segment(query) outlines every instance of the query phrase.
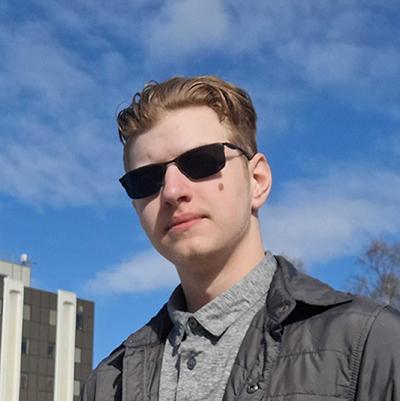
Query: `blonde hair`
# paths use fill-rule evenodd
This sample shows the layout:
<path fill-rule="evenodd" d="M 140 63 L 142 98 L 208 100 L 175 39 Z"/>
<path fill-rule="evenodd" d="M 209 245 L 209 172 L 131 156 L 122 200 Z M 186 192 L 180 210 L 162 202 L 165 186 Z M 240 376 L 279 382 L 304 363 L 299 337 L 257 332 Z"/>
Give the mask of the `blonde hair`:
<path fill-rule="evenodd" d="M 129 139 L 149 130 L 160 120 L 165 112 L 195 106 L 206 106 L 212 109 L 218 116 L 220 121 L 227 124 L 231 131 L 233 140 L 251 154 L 257 153 L 256 134 L 256 113 L 250 97 L 244 90 L 215 76 L 199 76 L 195 77 L 175 77 L 160 83 L 152 81 L 146 84 L 141 92 L 135 94 L 130 105 L 118 113 L 117 120 L 120 139 L 124 146 L 126 163 L 127 148 L 129 143 Z"/>

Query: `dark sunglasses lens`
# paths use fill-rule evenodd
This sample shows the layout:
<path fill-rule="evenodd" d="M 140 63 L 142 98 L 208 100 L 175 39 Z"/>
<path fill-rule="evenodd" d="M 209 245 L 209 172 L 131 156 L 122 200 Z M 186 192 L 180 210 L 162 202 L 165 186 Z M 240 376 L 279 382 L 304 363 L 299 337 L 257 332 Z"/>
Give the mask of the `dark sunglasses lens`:
<path fill-rule="evenodd" d="M 195 179 L 200 179 L 208 177 L 215 174 L 225 166 L 225 161 L 224 144 L 217 143 L 199 147 L 186 152 L 177 158 L 175 161 L 180 171 L 190 178 Z M 122 177 L 120 181 L 131 199 L 138 199 L 150 196 L 156 194 L 161 188 L 164 183 L 164 177 L 166 169 L 166 164 L 154 164 L 138 168 L 129 172 Z"/>
<path fill-rule="evenodd" d="M 137 199 L 142 198 L 153 195 L 159 191 L 163 184 L 165 170 L 165 166 L 161 165 L 149 165 L 134 170 L 129 172 L 122 177 L 120 181 L 123 186 L 126 190 L 129 196 L 133 199 Z"/>
<path fill-rule="evenodd" d="M 185 153 L 178 158 L 178 167 L 184 174 L 193 179 L 198 179 L 205 178 L 217 173 L 219 171 L 225 166 L 225 161 L 224 146 L 221 144 L 213 144 L 209 145 L 206 145 L 189 151 Z"/>

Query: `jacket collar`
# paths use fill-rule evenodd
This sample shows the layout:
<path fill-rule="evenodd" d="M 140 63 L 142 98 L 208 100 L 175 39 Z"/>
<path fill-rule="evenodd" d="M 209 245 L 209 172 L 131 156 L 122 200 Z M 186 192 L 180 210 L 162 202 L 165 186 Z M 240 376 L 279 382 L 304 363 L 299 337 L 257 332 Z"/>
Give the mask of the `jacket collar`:
<path fill-rule="evenodd" d="M 277 269 L 273 279 L 267 299 L 267 311 L 270 317 L 277 323 L 282 323 L 295 309 L 296 305 L 300 305 L 305 304 L 311 306 L 311 309 L 316 311 L 329 308 L 342 303 L 350 302 L 353 298 L 352 294 L 336 291 L 326 284 L 318 280 L 296 270 L 291 263 L 281 256 L 276 256 L 277 264 Z"/>
<path fill-rule="evenodd" d="M 353 297 L 351 294 L 337 291 L 326 284 L 318 280 L 296 270 L 291 263 L 281 256 L 275 256 L 277 263 L 277 268 L 271 283 L 267 298 L 267 312 L 271 319 L 280 325 L 291 313 L 295 311 L 296 305 L 303 304 L 316 307 L 313 310 L 323 309 L 327 309 L 336 305 L 352 301 Z M 127 338 L 121 347 L 128 349 L 133 349 L 147 345 L 157 345 L 165 342 L 172 327 L 172 323 L 169 317 L 166 304 L 164 307 L 141 329 Z M 116 359 L 120 359 L 117 356 L 120 353 L 116 353 Z"/>
<path fill-rule="evenodd" d="M 131 334 L 126 340 L 110 353 L 108 358 L 107 365 L 113 366 L 117 369 L 122 371 L 123 359 L 128 349 L 129 354 L 135 349 L 143 346 L 152 345 L 157 345 L 165 342 L 172 327 L 172 323 L 168 314 L 166 305 L 164 305 L 157 315 L 152 318 L 147 324 L 137 331 Z"/>
<path fill-rule="evenodd" d="M 138 331 L 132 334 L 127 338 L 123 344 L 127 348 L 136 348 L 141 347 L 147 345 L 153 345 L 160 344 L 165 342 L 169 334 L 172 327 L 172 322 L 169 317 L 166 303 L 157 314 L 143 327 Z"/>

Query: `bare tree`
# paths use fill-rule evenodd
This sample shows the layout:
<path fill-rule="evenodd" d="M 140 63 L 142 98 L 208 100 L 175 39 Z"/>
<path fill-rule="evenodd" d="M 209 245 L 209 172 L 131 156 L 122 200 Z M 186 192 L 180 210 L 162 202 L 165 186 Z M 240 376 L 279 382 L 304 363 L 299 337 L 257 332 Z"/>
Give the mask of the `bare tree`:
<path fill-rule="evenodd" d="M 373 240 L 363 255 L 359 259 L 359 263 L 365 267 L 363 272 L 355 276 L 353 289 L 358 293 L 374 298 L 383 303 L 389 304 L 400 310 L 400 242 L 392 244 L 378 240 Z"/>

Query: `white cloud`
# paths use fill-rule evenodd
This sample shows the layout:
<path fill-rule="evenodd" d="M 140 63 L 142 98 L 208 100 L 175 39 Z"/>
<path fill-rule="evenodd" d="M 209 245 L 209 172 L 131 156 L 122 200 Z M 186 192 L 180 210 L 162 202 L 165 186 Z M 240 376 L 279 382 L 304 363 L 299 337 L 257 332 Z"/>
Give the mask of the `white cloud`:
<path fill-rule="evenodd" d="M 66 2 L 49 2 L 45 0 L 32 0 L 36 8 L 40 10 L 41 15 L 54 26 L 54 33 L 66 32 L 69 34 L 78 34 L 82 36 L 83 40 L 81 44 L 88 42 L 95 46 L 110 46 L 109 39 L 115 37 L 129 39 L 131 38 L 130 34 L 135 32 L 141 19 L 137 18 L 145 7 L 149 7 L 149 0 L 120 0 L 117 2 L 111 2 L 107 0 L 90 0 L 86 1 L 78 0 L 73 0 Z"/>
<path fill-rule="evenodd" d="M 112 203 L 120 192 L 117 180 L 122 170 L 121 152 L 114 124 L 114 108 L 117 102 L 110 102 L 109 95 L 115 91 L 106 92 L 98 83 L 98 75 L 89 73 L 90 64 L 84 64 L 75 49 L 62 43 L 52 32 L 51 24 L 27 21 L 18 27 L 6 26 L 0 31 L 0 39 L 3 58 L 0 68 L 1 77 L 0 86 L 0 104 L 4 112 L 0 121 L 0 191 L 25 202 L 37 205 L 51 205 L 55 206 Z M 107 52 L 100 60 L 97 67 L 106 66 L 106 73 L 101 77 L 113 88 L 113 81 L 108 79 L 112 74 L 112 63 L 121 59 L 113 52 Z M 109 102 L 114 105 L 108 108 Z"/>
<path fill-rule="evenodd" d="M 2 49 L 3 59 L 2 68 L 7 80 L 4 84 L 13 83 L 8 89 L 7 95 L 3 92 L 0 98 L 21 100 L 20 97 L 25 97 L 31 101 L 33 106 L 38 102 L 45 110 L 54 109 L 58 110 L 67 108 L 72 100 L 79 98 L 83 95 L 97 90 L 94 79 L 82 67 L 76 54 L 68 49 L 65 45 L 58 43 L 57 39 L 52 36 L 50 29 L 43 24 L 35 22 L 23 25 L 15 32 L 11 29 L 7 31 L 3 31 L 1 37 L 3 44 Z"/>
<path fill-rule="evenodd" d="M 307 43 L 301 40 L 294 40 L 280 50 L 282 55 L 303 68 L 306 78 L 317 84 L 345 84 L 363 77 L 361 73 L 365 68 L 364 62 L 366 50 L 358 46 L 351 44 L 331 42 L 311 43 Z"/>
<path fill-rule="evenodd" d="M 3 113 L 0 123 L 1 146 L 0 161 L 0 191 L 27 202 L 58 205 L 72 204 L 77 205 L 112 201 L 118 192 L 116 179 L 121 172 L 120 153 L 115 134 L 114 113 L 120 101 L 126 101 L 144 81 L 158 76 L 147 76 L 173 59 L 182 65 L 182 73 L 188 73 L 194 68 L 209 68 L 208 50 L 219 52 L 217 70 L 232 77 L 240 77 L 239 83 L 250 90 L 257 102 L 259 113 L 274 116 L 268 124 L 268 131 L 288 131 L 291 123 L 302 125 L 302 118 L 293 118 L 300 102 L 306 102 L 309 87 L 327 87 L 331 94 L 338 88 L 343 91 L 341 99 L 355 107 L 368 106 L 400 118 L 396 83 L 400 74 L 400 58 L 395 39 L 398 27 L 385 20 L 395 3 L 385 2 L 378 19 L 368 5 L 361 10 L 356 1 L 324 2 L 283 0 L 278 3 L 255 0 L 249 3 L 232 0 L 169 0 L 150 7 L 145 0 L 130 2 L 126 0 L 118 3 L 73 0 L 67 4 L 34 0 L 31 7 L 37 11 L 33 19 L 22 14 L 14 21 L 11 17 L 0 27 L 0 103 Z M 248 71 L 245 64 L 257 66 Z M 177 73 L 169 68 L 168 75 Z"/>
<path fill-rule="evenodd" d="M 360 101 L 360 94 L 364 94 L 366 102 L 375 104 L 379 100 L 395 101 L 393 97 L 392 80 L 400 77 L 400 55 L 394 48 L 374 48 L 368 45 L 336 41 L 307 41 L 297 38 L 280 48 L 280 54 L 283 59 L 291 62 L 298 66 L 305 80 L 316 86 L 335 88 L 348 92 L 352 91 L 353 97 Z"/>
<path fill-rule="evenodd" d="M 149 24 L 147 41 L 146 42 L 150 53 L 153 57 L 166 56 L 184 56 L 192 54 L 205 49 L 209 50 L 217 48 L 223 44 L 227 38 L 229 22 L 228 15 L 222 0 L 205 0 L 201 1 L 185 0 L 171 0 L 166 2 L 164 7 L 155 19 Z"/>
<path fill-rule="evenodd" d="M 301 258 L 308 265 L 358 253 L 366 241 L 385 233 L 398 234 L 400 225 L 400 174 L 396 172 L 358 168 L 353 166 L 339 166 L 333 171 L 329 171 L 323 176 L 315 180 L 305 179 L 286 184 L 277 198 L 262 211 L 262 227 L 267 248 L 277 253 L 284 253 L 290 256 Z"/>
<path fill-rule="evenodd" d="M 49 204 L 54 206 L 71 205 L 82 205 L 94 203 L 102 203 L 105 195 L 108 200 L 116 197 L 117 181 L 115 177 L 115 185 L 110 176 L 94 170 L 90 171 L 84 165 L 84 161 L 77 159 L 76 155 L 63 146 L 53 147 L 53 151 L 30 146 L 14 144 L 7 147 L 0 158 L 0 180 L 2 184 L 2 191 L 17 198 L 36 205 Z"/>
<path fill-rule="evenodd" d="M 114 143 L 103 137 L 101 133 L 105 129 L 101 121 L 93 120 L 73 126 L 55 127 L 39 121 L 35 121 L 31 116 L 24 116 L 15 122 L 9 132 L 16 131 L 14 136 L 5 136 L 0 141 L 1 150 L 0 157 L 0 191 L 35 206 L 48 205 L 56 206 L 98 204 L 111 203 L 117 199 L 118 194 L 122 194 L 117 179 L 122 170 L 121 151 L 115 134 Z"/>
<path fill-rule="evenodd" d="M 318 2 L 307 0 L 300 2 L 285 0 L 275 3 L 256 0 L 246 4 L 233 0 L 199 2 L 191 0 L 171 0 L 153 14 L 149 24 L 141 26 L 141 34 L 148 65 L 185 65 L 187 61 L 193 67 L 193 59 L 186 56 L 197 55 L 199 61 L 211 51 L 218 52 L 223 55 L 222 62 L 230 63 L 230 69 L 233 74 L 245 67 L 248 61 L 250 67 L 249 74 L 254 74 L 251 68 L 255 63 L 260 67 L 256 77 L 275 83 L 278 77 L 280 87 L 293 94 L 299 90 L 299 86 L 325 88 L 353 107 L 379 110 L 397 118 L 400 116 L 397 92 L 392 82 L 400 80 L 400 60 L 399 45 L 392 39 L 400 35 L 399 29 L 390 19 L 392 4 L 379 5 L 369 2 L 361 9 L 356 1 L 332 2 Z M 290 84 L 293 79 L 303 83 L 295 88 Z M 245 80 L 253 83 L 252 75 Z"/>
<path fill-rule="evenodd" d="M 173 288 L 180 282 L 175 269 L 172 264 L 163 258 L 153 250 L 139 252 L 129 260 L 122 263 L 116 266 L 97 272 L 95 277 L 86 283 L 86 287 L 89 292 L 96 294 L 112 294 L 138 292 L 155 290 L 163 288 Z"/>

